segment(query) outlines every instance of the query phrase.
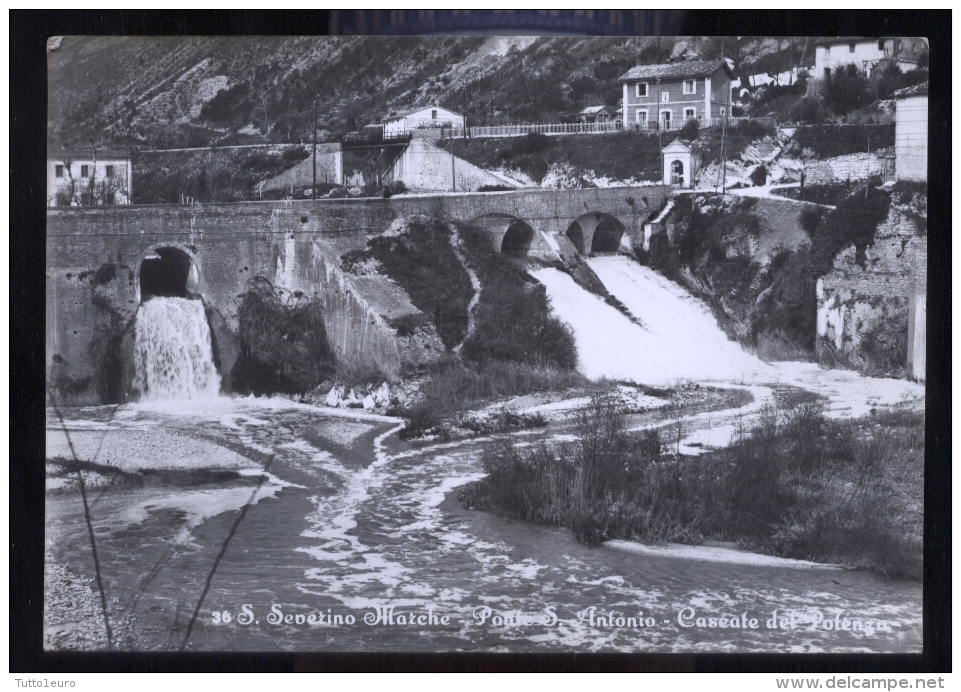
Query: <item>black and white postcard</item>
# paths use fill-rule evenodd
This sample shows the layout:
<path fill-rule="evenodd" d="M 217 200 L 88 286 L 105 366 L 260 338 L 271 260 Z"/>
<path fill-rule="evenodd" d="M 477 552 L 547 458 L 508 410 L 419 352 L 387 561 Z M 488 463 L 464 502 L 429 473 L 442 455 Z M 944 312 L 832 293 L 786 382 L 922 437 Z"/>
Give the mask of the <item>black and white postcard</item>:
<path fill-rule="evenodd" d="M 48 42 L 44 648 L 48 651 L 622 653 L 917 653 L 921 651 L 926 367 L 928 41 L 918 37 L 464 37 L 52 37 Z"/>

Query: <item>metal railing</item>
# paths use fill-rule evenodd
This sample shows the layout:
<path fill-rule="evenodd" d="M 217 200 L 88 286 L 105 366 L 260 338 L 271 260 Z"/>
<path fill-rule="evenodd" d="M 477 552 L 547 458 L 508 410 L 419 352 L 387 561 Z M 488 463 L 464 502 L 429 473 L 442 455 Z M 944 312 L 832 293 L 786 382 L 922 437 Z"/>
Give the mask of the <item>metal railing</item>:
<path fill-rule="evenodd" d="M 347 133 L 340 138 L 340 142 L 345 145 L 385 144 L 383 145 L 406 143 L 410 142 L 412 135 L 410 131 L 384 133 L 380 130 L 372 130 Z"/>
<path fill-rule="evenodd" d="M 695 118 L 679 118 L 666 121 L 662 119 L 659 121 L 651 120 L 629 123 L 625 129 L 632 130 L 659 131 L 670 131 L 679 130 L 686 126 L 689 122 L 693 121 L 697 123 L 699 128 L 714 127 L 720 127 L 724 126 L 731 127 L 739 123 L 757 119 L 742 117 L 708 118 L 697 117 Z"/>
<path fill-rule="evenodd" d="M 700 127 L 718 127 L 725 125 L 729 127 L 753 119 L 742 117 L 729 117 L 725 118 L 684 118 L 661 121 L 650 120 L 643 122 L 630 122 L 624 127 L 620 121 L 614 121 L 595 123 L 560 123 L 538 124 L 521 124 L 490 126 L 472 126 L 468 128 L 468 136 L 480 138 L 507 137 L 521 136 L 533 133 L 548 135 L 588 134 L 618 132 L 624 130 L 639 131 L 672 131 L 681 129 L 691 120 L 696 121 Z M 464 128 L 454 127 L 445 129 L 444 134 L 456 138 L 465 136 Z"/>
<path fill-rule="evenodd" d="M 559 123 L 537 124 L 523 124 L 488 126 L 472 126 L 468 128 L 469 137 L 504 137 L 521 136 L 532 133 L 548 135 L 580 134 L 603 133 L 621 131 L 620 122 L 612 122 L 588 123 Z M 464 128 L 454 127 L 446 131 L 455 138 L 464 136 Z"/>

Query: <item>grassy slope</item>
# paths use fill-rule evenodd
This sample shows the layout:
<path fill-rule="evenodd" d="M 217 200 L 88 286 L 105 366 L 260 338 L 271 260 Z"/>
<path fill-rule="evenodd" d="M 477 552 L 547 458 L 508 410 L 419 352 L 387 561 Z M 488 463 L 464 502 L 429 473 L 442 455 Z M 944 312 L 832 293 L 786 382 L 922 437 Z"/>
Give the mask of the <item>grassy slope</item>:
<path fill-rule="evenodd" d="M 543 136 L 538 135 L 509 138 L 490 138 L 474 139 L 465 144 L 463 140 L 455 140 L 454 154 L 484 168 L 493 169 L 503 168 L 519 170 L 537 182 L 541 181 L 552 164 L 568 164 L 583 175 L 593 172 L 594 176 L 623 180 L 630 179 L 656 181 L 661 178 L 661 157 L 659 140 L 657 134 L 627 133 L 589 135 Z M 663 140 L 665 145 L 673 138 L 665 134 Z"/>
<path fill-rule="evenodd" d="M 577 350 L 570 330 L 552 315 L 545 288 L 529 278 L 526 272 L 494 249 L 488 236 L 478 228 L 463 228 L 461 234 L 469 263 L 476 269 L 483 288 L 475 311 L 476 323 L 475 330 L 463 345 L 462 353 L 471 362 L 483 366 L 495 361 L 503 361 L 568 371 L 575 369 L 577 364 Z"/>
<path fill-rule="evenodd" d="M 446 223 L 434 219 L 410 220 L 406 233 L 398 235 L 381 235 L 370 239 L 367 250 L 351 252 L 343 256 L 343 267 L 349 271 L 352 265 L 370 258 L 376 259 L 383 267 L 383 271 L 409 294 L 412 303 L 434 322 L 438 334 L 446 347 L 451 350 L 464 339 L 468 325 L 467 308 L 473 294 L 469 276 L 454 251 L 450 241 L 451 231 Z"/>
<path fill-rule="evenodd" d="M 395 412 L 410 419 L 404 438 L 432 432 L 443 435 L 442 419 L 481 400 L 568 388 L 585 382 L 574 370 L 577 362 L 576 346 L 568 329 L 551 314 L 544 287 L 532 282 L 520 267 L 491 247 L 488 237 L 477 228 L 465 227 L 460 229 L 465 259 L 477 274 L 483 288 L 474 313 L 477 327 L 469 337 L 467 308 L 474 294 L 468 274 L 452 247 L 451 228 L 437 219 L 421 218 L 409 220 L 407 231 L 398 235 L 382 235 L 369 240 L 367 249 L 342 255 L 342 267 L 349 272 L 356 266 L 376 259 L 384 273 L 406 290 L 412 301 L 434 323 L 445 346 L 451 351 L 463 341 L 461 354 L 450 353 L 447 359 L 429 373 L 421 388 L 424 399 L 405 410 Z M 398 333 L 418 325 L 396 324 Z"/>
<path fill-rule="evenodd" d="M 181 195 L 201 202 L 229 202 L 253 199 L 256 195 L 256 184 L 286 170 L 309 156 L 307 150 L 300 146 L 291 146 L 281 152 L 258 149 L 233 149 L 180 152 L 160 152 L 139 155 L 133 165 L 133 204 L 181 203 Z"/>

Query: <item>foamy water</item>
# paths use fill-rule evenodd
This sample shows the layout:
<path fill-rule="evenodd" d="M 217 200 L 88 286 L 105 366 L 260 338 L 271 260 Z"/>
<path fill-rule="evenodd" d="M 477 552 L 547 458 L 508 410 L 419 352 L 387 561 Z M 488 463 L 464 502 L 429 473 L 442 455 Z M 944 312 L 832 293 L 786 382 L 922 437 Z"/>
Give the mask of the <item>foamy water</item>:
<path fill-rule="evenodd" d="M 186 487 L 116 486 L 93 497 L 93 516 L 101 567 L 111 586 L 109 595 L 140 602 L 131 615 L 156 629 L 146 631 L 138 646 L 162 649 L 180 645 L 176 634 L 166 635 L 179 612 L 190 610 L 238 509 L 252 503 L 220 567 L 204 610 L 233 611 L 248 602 L 261 620 L 252 625 L 213 626 L 207 616 L 194 630 L 191 648 L 214 650 L 491 651 L 916 651 L 920 645 L 920 585 L 719 548 L 647 547 L 621 541 L 600 549 L 579 545 L 569 532 L 462 509 L 453 496 L 466 483 L 481 477 L 484 438 L 411 446 L 396 442 L 398 420 L 301 404 L 285 399 L 221 398 L 188 402 L 192 415 L 168 405 L 125 405 L 93 426 L 77 425 L 96 417 L 97 409 L 67 411 L 67 426 L 88 436 L 99 433 L 111 438 L 96 455 L 112 454 L 110 445 L 143 430 L 194 436 L 261 461 L 240 471 L 248 480 Z M 875 633 L 796 630 L 711 630 L 678 625 L 677 615 L 690 607 L 700 616 L 731 617 L 745 612 L 764 621 L 776 610 L 883 621 L 886 629 Z M 48 541 L 55 557 L 86 576 L 91 568 L 82 506 L 74 493 L 48 496 Z M 361 619 L 374 608 L 393 606 L 400 612 L 449 614 L 451 626 L 418 628 L 368 627 Z M 264 619 L 274 604 L 287 613 L 332 612 L 357 616 L 354 627 L 271 625 Z M 500 615 L 518 612 L 543 616 L 549 607 L 559 619 L 554 625 L 500 626 L 476 618 L 485 607 Z M 655 619 L 655 627 L 617 628 L 591 623 L 590 614 L 609 616 L 610 612 Z M 267 480 L 252 499 L 253 484 L 267 458 L 272 459 Z M 748 410 L 766 396 L 761 386 Z"/>
<path fill-rule="evenodd" d="M 608 378 L 628 380 L 658 386 L 671 385 L 680 380 L 760 382 L 773 380 L 770 367 L 728 339 L 706 307 L 679 287 L 652 271 L 625 257 L 591 258 L 588 262 L 612 295 L 622 302 L 642 324 L 636 324 L 614 308 L 576 284 L 570 276 L 552 268 L 534 270 L 531 275 L 545 285 L 553 308 L 558 317 L 572 328 L 579 355 L 578 369 L 590 379 Z"/>
<path fill-rule="evenodd" d="M 135 338 L 135 373 L 134 386 L 139 389 L 143 400 L 183 400 L 218 396 L 220 386 L 220 378 L 213 361 L 210 332 L 202 301 L 170 297 L 154 297 L 143 304 L 138 311 Z"/>

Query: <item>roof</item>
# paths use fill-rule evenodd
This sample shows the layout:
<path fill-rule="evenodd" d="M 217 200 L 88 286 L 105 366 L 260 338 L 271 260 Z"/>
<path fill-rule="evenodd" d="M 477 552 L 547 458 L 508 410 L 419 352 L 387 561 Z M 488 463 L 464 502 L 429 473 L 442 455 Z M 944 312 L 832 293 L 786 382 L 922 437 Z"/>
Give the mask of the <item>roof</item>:
<path fill-rule="evenodd" d="M 847 44 L 854 43 L 875 42 L 884 37 L 874 37 L 841 36 L 837 37 L 825 37 L 815 41 L 815 45 L 824 45 Z"/>
<path fill-rule="evenodd" d="M 691 143 L 680 139 L 675 139 L 663 148 L 662 152 L 668 153 L 679 152 L 691 152 Z"/>
<path fill-rule="evenodd" d="M 725 60 L 717 60 L 715 61 L 691 61 L 650 65 L 639 65 L 632 68 L 626 73 L 620 77 L 618 81 L 637 81 L 647 79 L 676 80 L 687 78 L 709 77 L 722 68 L 732 77 L 734 76 Z"/>
<path fill-rule="evenodd" d="M 598 113 L 603 110 L 607 111 L 608 109 L 604 106 L 590 106 L 583 109 L 580 113 L 587 114 L 591 114 Z"/>
<path fill-rule="evenodd" d="M 898 90 L 893 93 L 893 97 L 896 99 L 928 95 L 928 80 L 919 84 Z"/>
<path fill-rule="evenodd" d="M 401 119 L 407 116 L 421 111 L 433 109 L 442 110 L 460 117 L 464 117 L 462 115 L 450 109 L 438 106 L 433 104 L 430 104 L 425 106 L 412 108 L 402 111 L 398 111 L 391 115 L 385 116 L 384 122 L 394 120 Z"/>
<path fill-rule="evenodd" d="M 68 158 L 72 161 L 93 161 L 93 152 L 89 149 L 66 149 L 62 150 L 48 151 L 48 160 L 53 160 L 62 161 Z M 96 157 L 98 161 L 109 160 L 129 160 L 130 156 L 129 151 L 105 148 L 98 148 L 96 152 Z"/>

